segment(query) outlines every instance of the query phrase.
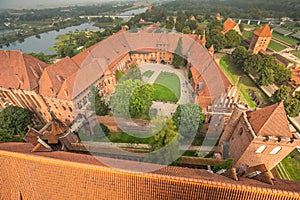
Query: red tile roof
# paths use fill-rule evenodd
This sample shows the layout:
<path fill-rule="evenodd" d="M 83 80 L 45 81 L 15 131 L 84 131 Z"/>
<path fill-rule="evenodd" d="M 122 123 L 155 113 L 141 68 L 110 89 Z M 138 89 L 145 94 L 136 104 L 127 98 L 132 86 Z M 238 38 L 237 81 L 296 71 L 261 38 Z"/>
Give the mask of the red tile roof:
<path fill-rule="evenodd" d="M 275 104 L 255 111 L 249 112 L 247 113 L 248 119 L 253 129 L 257 135 L 262 136 L 272 136 L 277 137 L 292 138 L 293 136 L 290 130 L 287 117 L 285 112 L 283 103 L 279 103 L 281 104 Z"/>
<path fill-rule="evenodd" d="M 255 35 L 261 37 L 272 37 L 272 33 L 268 24 L 267 24 L 264 26 L 259 27 L 256 31 L 255 29 L 254 33 Z"/>
<path fill-rule="evenodd" d="M 155 164 L 145 163 L 101 157 L 102 164 L 99 158 L 89 155 L 72 153 L 60 151 L 48 152 L 39 152 L 31 153 L 32 145 L 27 143 L 0 143 L 0 155 L 8 155 L 13 158 L 14 156 L 18 159 L 22 159 L 25 155 L 28 159 L 27 163 L 34 162 L 37 169 L 42 163 L 56 162 L 54 166 L 60 166 L 60 172 L 56 171 L 56 173 L 62 174 L 66 170 L 73 168 L 75 169 L 71 171 L 78 172 L 81 168 L 94 169 L 91 173 L 99 174 L 98 170 L 111 172 L 109 176 L 113 176 L 117 173 L 123 173 L 127 175 L 127 180 L 131 176 L 140 176 L 157 179 L 163 181 L 167 179 L 180 181 L 182 187 L 189 182 L 196 184 L 203 183 L 208 183 L 221 186 L 231 190 L 233 188 L 237 189 L 240 188 L 249 189 L 256 192 L 265 189 L 271 189 L 271 191 L 276 190 L 276 193 L 289 191 L 296 192 L 300 195 L 300 182 L 288 181 L 277 179 L 273 179 L 274 185 L 267 184 L 262 182 L 247 178 L 242 177 L 237 181 L 232 180 L 229 178 L 215 174 L 212 174 L 205 170 L 186 168 L 167 166 L 160 166 Z M 114 163 L 124 167 L 129 169 L 121 172 L 117 169 L 106 167 L 104 163 Z M 135 170 L 140 170 L 141 166 L 148 171 L 154 168 L 161 167 L 161 168 L 153 172 L 147 173 L 136 173 Z M 54 174 L 47 174 L 47 181 L 52 181 L 51 178 L 55 178 Z M 76 173 L 78 181 L 82 179 L 81 175 L 87 173 Z M 45 173 L 48 169 L 43 169 L 38 173 Z M 39 181 L 39 179 L 32 179 L 26 181 Z M 168 188 L 168 184 L 173 184 L 167 181 L 165 187 Z M 12 154 L 14 152 L 18 153 L 20 154 Z M 125 181 L 120 179 L 117 181 Z M 144 184 L 141 181 L 140 184 Z M 49 162 L 45 161 L 48 159 Z M 77 184 L 73 182 L 72 184 Z"/>
<path fill-rule="evenodd" d="M 38 87 L 38 82 L 43 70 L 46 68 L 47 64 L 28 54 L 23 54 L 19 51 L 11 50 L 0 50 L 0 86 L 6 88 L 10 88 L 27 90 L 29 91 L 34 89 Z"/>
<path fill-rule="evenodd" d="M 228 19 L 224 22 L 223 31 L 225 33 L 229 32 L 228 31 L 233 29 L 233 28 L 238 24 L 231 19 L 232 18 L 226 18 Z"/>

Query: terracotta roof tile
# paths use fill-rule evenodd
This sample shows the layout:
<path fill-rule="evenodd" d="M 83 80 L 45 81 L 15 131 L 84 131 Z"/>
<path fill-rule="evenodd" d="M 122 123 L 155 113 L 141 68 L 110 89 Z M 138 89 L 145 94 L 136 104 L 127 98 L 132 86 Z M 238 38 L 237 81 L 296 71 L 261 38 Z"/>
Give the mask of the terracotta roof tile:
<path fill-rule="evenodd" d="M 232 18 L 227 18 L 227 19 L 224 23 L 223 28 L 223 32 L 226 33 L 230 30 L 231 30 L 238 24 L 231 19 Z"/>
<path fill-rule="evenodd" d="M 11 50 L 0 50 L 0 86 L 7 88 L 23 89 L 29 91 L 34 89 L 38 87 L 38 82 L 42 74 L 42 71 L 46 68 L 47 64 L 28 54 L 23 54 L 19 51 Z"/>
<path fill-rule="evenodd" d="M 258 28 L 258 29 L 254 31 L 254 34 L 260 37 L 272 37 L 272 33 L 268 24 L 264 25 L 266 26 L 262 26 Z"/>
<path fill-rule="evenodd" d="M 248 119 L 253 129 L 257 135 L 262 136 L 270 136 L 279 137 L 292 138 L 293 136 L 290 130 L 283 103 L 279 103 L 281 104 L 275 104 L 264 108 L 249 112 L 247 114 Z"/>

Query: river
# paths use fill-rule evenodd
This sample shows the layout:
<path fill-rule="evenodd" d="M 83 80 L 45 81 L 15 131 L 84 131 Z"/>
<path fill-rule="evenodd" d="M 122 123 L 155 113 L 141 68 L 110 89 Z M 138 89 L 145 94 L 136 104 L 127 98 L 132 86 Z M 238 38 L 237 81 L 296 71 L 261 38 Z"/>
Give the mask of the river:
<path fill-rule="evenodd" d="M 48 49 L 52 47 L 58 42 L 56 39 L 57 36 L 65 34 L 79 30 L 102 30 L 97 27 L 93 26 L 93 23 L 86 23 L 79 25 L 65 28 L 58 31 L 52 31 L 40 34 L 40 38 L 35 37 L 37 36 L 32 36 L 27 38 L 22 42 L 17 41 L 10 44 L 8 47 L 4 45 L 1 49 L 8 50 L 20 50 L 24 53 L 32 53 L 30 52 L 38 53 L 42 52 L 46 54 L 54 54 L 57 52 Z M 128 11 L 118 14 L 119 15 L 131 15 L 132 13 L 137 14 L 139 14 L 145 12 L 147 8 L 138 8 L 140 9 L 136 9 Z"/>

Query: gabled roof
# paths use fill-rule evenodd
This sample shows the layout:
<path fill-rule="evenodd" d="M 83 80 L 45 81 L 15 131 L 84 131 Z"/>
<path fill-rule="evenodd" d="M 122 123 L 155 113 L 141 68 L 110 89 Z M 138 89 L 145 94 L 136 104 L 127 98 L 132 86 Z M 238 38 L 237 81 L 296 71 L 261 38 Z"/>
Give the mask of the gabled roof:
<path fill-rule="evenodd" d="M 259 27 L 256 31 L 255 29 L 254 33 L 255 35 L 261 37 L 272 37 L 272 33 L 268 24 L 267 24 L 264 26 Z"/>
<path fill-rule="evenodd" d="M 54 64 L 49 66 L 45 69 L 43 74 L 40 80 L 40 94 L 47 97 L 53 97 L 57 95 L 64 81 L 70 77 L 79 70 L 79 68 L 77 64 L 70 58 L 66 57 Z"/>
<path fill-rule="evenodd" d="M 0 86 L 6 88 L 10 88 L 27 90 L 29 91 L 34 89 L 38 87 L 38 82 L 41 76 L 44 69 L 46 68 L 47 64 L 28 54 L 23 54 L 19 51 L 13 50 L 0 50 Z"/>
<path fill-rule="evenodd" d="M 281 104 L 275 104 L 264 108 L 249 112 L 247 114 L 248 119 L 255 133 L 259 136 L 272 136 L 277 137 L 292 138 L 293 136 L 290 130 L 288 120 L 285 112 L 283 103 L 279 103 Z"/>
<path fill-rule="evenodd" d="M 238 24 L 231 19 L 232 18 L 226 18 L 228 19 L 224 22 L 223 31 L 224 33 L 228 32 L 228 31 L 233 29 L 233 28 Z"/>

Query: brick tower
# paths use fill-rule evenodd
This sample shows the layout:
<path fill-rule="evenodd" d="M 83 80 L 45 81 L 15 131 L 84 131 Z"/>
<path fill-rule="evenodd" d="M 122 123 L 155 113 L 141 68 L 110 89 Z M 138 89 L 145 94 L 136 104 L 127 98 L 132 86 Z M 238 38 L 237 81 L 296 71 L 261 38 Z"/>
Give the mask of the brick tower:
<path fill-rule="evenodd" d="M 249 50 L 253 50 L 253 54 L 256 54 L 260 52 L 261 51 L 266 51 L 270 42 L 272 38 L 272 32 L 268 24 L 266 24 L 266 25 L 259 28 L 255 31 L 253 35 L 250 43 Z"/>

